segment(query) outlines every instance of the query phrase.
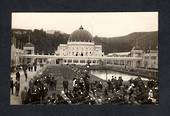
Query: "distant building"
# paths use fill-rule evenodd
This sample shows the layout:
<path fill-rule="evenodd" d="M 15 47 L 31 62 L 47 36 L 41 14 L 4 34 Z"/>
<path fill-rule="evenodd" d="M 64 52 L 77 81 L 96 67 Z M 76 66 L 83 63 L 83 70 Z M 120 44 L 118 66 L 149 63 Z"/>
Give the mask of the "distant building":
<path fill-rule="evenodd" d="M 144 53 L 143 58 L 143 67 L 146 68 L 153 68 L 158 69 L 158 50 L 150 50 L 148 53 Z"/>
<path fill-rule="evenodd" d="M 27 42 L 23 48 L 24 54 L 30 55 L 34 55 L 35 53 L 35 48 L 33 44 L 29 42 L 28 43 Z M 24 63 L 28 64 L 29 63 L 33 64 L 34 63 L 34 59 L 30 58 L 25 58 L 24 61 Z"/>
<path fill-rule="evenodd" d="M 135 47 L 134 46 L 130 52 L 124 52 L 114 53 L 110 53 L 106 56 L 109 57 L 116 57 L 114 58 L 118 57 L 120 58 L 124 57 L 128 58 L 126 57 L 136 57 L 141 58 L 141 60 L 133 61 L 129 61 L 125 62 L 125 60 L 115 60 L 111 62 L 107 61 L 107 64 L 116 65 L 121 65 L 125 66 L 126 65 L 128 67 L 143 68 L 149 68 L 158 69 L 158 50 L 151 50 L 146 53 L 142 50 L 139 48 Z"/>
<path fill-rule="evenodd" d="M 97 64 L 99 63 L 99 59 L 105 54 L 102 51 L 102 46 L 100 45 L 95 45 L 92 35 L 86 30 L 81 26 L 79 29 L 74 31 L 70 36 L 68 40 L 67 44 L 60 44 L 57 49 L 56 54 L 58 54 L 60 56 L 66 57 L 68 58 L 63 58 L 63 64 L 78 64 L 80 65 L 87 64 L 87 62 L 90 62 L 92 64 Z"/>
<path fill-rule="evenodd" d="M 149 68 L 158 69 L 158 50 L 152 51 L 154 50 L 150 50 L 150 51 L 146 53 L 137 46 L 133 47 L 131 51 L 128 52 L 110 53 L 108 55 L 104 55 L 102 51 L 102 45 L 95 45 L 92 35 L 86 30 L 81 26 L 80 28 L 74 31 L 73 32 L 68 39 L 67 44 L 60 44 L 55 52 L 55 54 L 50 54 L 46 55 L 42 54 L 36 54 L 34 53 L 35 49 L 34 50 L 34 45 L 29 42 L 24 47 L 24 55 L 23 55 L 25 64 L 26 63 L 32 63 L 34 62 L 46 64 L 46 63 L 53 64 L 59 64 L 57 63 L 64 64 L 87 65 L 85 64 L 90 63 L 90 65 L 108 65 L 116 67 L 127 68 L 127 69 L 142 68 Z"/>

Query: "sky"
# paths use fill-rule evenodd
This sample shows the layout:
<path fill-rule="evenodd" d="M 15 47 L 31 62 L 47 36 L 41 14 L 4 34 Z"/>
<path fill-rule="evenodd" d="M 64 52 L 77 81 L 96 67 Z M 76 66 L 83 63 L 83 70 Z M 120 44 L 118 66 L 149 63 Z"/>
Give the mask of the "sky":
<path fill-rule="evenodd" d="M 59 31 L 70 34 L 75 30 L 79 28 L 81 25 L 87 30 L 94 36 L 106 37 L 110 37 L 123 36 L 129 34 L 133 32 L 141 32 L 158 31 L 158 12 L 103 12 L 77 13 L 57 13 L 29 12 L 13 12 L 12 15 L 12 28 L 23 29 L 42 29 L 46 31 L 49 30 L 54 30 Z"/>

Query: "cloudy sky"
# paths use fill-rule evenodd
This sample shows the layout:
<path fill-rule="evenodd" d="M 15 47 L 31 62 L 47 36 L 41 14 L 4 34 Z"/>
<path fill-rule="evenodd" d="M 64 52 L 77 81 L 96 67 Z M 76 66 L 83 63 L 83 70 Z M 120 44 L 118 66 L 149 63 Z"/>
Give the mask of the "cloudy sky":
<path fill-rule="evenodd" d="M 13 12 L 12 15 L 12 28 L 29 29 L 36 29 L 51 30 L 55 30 L 67 33 L 69 34 L 80 27 L 80 24 L 94 36 L 97 35 L 97 36 L 110 37 L 121 36 L 126 35 L 133 32 L 143 32 L 154 31 L 158 31 L 158 12 L 113 12 L 83 13 L 39 13 L 33 12 L 29 13 L 29 12 L 25 13 Z"/>

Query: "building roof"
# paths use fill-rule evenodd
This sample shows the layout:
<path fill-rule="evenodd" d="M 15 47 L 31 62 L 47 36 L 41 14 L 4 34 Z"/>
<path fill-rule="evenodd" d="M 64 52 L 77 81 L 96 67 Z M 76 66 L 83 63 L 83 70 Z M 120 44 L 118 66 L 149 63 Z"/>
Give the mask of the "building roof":
<path fill-rule="evenodd" d="M 31 43 L 30 42 L 26 43 L 24 47 L 33 47 L 35 46 Z"/>
<path fill-rule="evenodd" d="M 74 31 L 70 36 L 68 40 L 70 41 L 81 42 L 92 42 L 93 41 L 93 37 L 92 37 L 91 33 L 90 33 L 81 26 L 80 27 L 79 29 Z"/>

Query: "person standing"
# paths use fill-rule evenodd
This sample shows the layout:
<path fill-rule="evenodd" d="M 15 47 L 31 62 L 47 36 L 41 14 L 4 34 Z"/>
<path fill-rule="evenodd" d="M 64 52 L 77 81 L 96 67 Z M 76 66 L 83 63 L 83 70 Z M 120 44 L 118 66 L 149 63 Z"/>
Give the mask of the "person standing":
<path fill-rule="evenodd" d="M 24 90 L 21 91 L 21 96 L 22 104 L 26 104 L 27 100 L 27 87 L 24 87 Z"/>
<path fill-rule="evenodd" d="M 31 71 L 31 66 L 29 62 L 28 65 L 28 71 Z"/>
<path fill-rule="evenodd" d="M 19 94 L 20 86 L 20 82 L 17 80 L 16 79 L 15 86 L 15 93 L 17 97 Z"/>
<path fill-rule="evenodd" d="M 31 91 L 32 91 L 34 84 L 33 80 L 32 78 L 29 82 L 29 87 Z"/>
<path fill-rule="evenodd" d="M 19 69 L 17 69 L 16 76 L 16 80 L 19 81 L 20 81 L 20 74 Z"/>
<path fill-rule="evenodd" d="M 28 75 L 27 76 L 27 71 L 25 69 L 24 73 L 25 77 L 25 81 L 27 81 Z"/>
<path fill-rule="evenodd" d="M 23 69 L 25 77 L 25 81 L 27 81 L 27 67 L 24 63 L 23 68 Z"/>
<path fill-rule="evenodd" d="M 13 84 L 13 78 L 11 76 L 10 83 L 10 88 L 13 95 L 14 82 Z"/>
<path fill-rule="evenodd" d="M 23 68 L 24 71 L 27 70 L 27 65 L 25 64 L 24 63 Z"/>

